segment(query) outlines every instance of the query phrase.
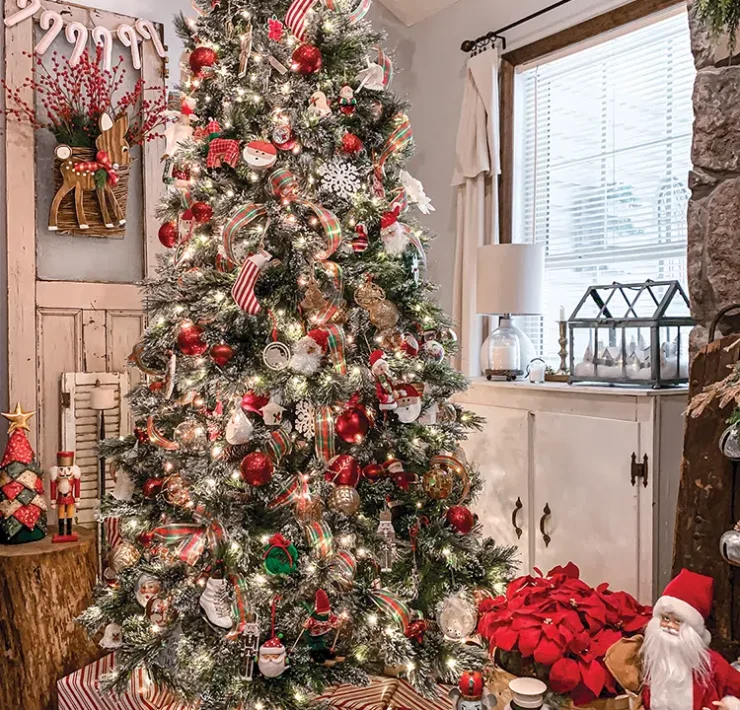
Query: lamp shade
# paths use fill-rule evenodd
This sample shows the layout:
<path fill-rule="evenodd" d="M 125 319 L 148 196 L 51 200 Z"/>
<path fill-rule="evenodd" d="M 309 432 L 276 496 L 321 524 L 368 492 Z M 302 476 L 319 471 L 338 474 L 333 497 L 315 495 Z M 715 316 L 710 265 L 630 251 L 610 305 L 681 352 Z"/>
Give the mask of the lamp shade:
<path fill-rule="evenodd" d="M 114 389 L 102 387 L 99 382 L 91 391 L 90 398 L 90 408 L 97 411 L 112 409 L 116 406 L 115 395 L 115 391 Z"/>
<path fill-rule="evenodd" d="M 516 315 L 539 315 L 542 311 L 542 292 L 544 280 L 544 264 L 545 250 L 543 245 L 521 244 L 497 244 L 479 247 L 477 254 L 477 310 L 478 314 L 499 315 L 509 314 Z"/>

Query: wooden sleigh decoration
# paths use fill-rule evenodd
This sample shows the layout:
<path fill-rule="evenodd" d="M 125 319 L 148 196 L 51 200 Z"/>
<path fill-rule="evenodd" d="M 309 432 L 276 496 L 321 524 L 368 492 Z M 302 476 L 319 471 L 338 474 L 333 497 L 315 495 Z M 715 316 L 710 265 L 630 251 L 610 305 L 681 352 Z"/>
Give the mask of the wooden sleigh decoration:
<path fill-rule="evenodd" d="M 48 230 L 68 234 L 122 238 L 125 233 L 129 170 L 131 160 L 129 144 L 126 139 L 129 123 L 126 114 L 114 120 L 104 113 L 99 120 L 100 134 L 96 140 L 96 149 L 59 144 L 55 150 L 55 194 L 50 207 Z M 93 193 L 96 199 L 90 199 Z"/>

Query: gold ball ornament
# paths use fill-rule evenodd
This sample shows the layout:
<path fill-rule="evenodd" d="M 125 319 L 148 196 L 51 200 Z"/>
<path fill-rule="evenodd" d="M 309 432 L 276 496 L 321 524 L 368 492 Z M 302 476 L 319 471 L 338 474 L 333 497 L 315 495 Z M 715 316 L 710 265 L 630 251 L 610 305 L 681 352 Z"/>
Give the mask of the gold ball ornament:
<path fill-rule="evenodd" d="M 426 494 L 433 500 L 446 500 L 452 494 L 454 480 L 452 473 L 448 470 L 439 466 L 435 466 L 426 472 L 423 478 L 423 488 Z"/>
<path fill-rule="evenodd" d="M 140 554 L 137 548 L 131 542 L 123 541 L 116 546 L 110 553 L 109 564 L 115 573 L 119 573 L 126 569 L 134 566 L 140 560 Z"/>
<path fill-rule="evenodd" d="M 323 508 L 321 499 L 316 496 L 308 495 L 299 499 L 295 506 L 295 516 L 298 521 L 302 523 L 306 523 L 319 522 L 323 516 Z"/>
<path fill-rule="evenodd" d="M 371 322 L 375 327 L 382 331 L 389 330 L 396 327 L 400 319 L 400 313 L 396 305 L 386 299 L 374 304 L 368 311 Z"/>
<path fill-rule="evenodd" d="M 443 402 L 439 407 L 438 419 L 439 423 L 452 423 L 457 421 L 457 411 L 454 405 L 448 402 Z"/>
<path fill-rule="evenodd" d="M 332 492 L 329 498 L 328 505 L 333 511 L 341 513 L 347 516 L 352 516 L 359 510 L 361 501 L 357 490 L 351 486 L 337 486 Z"/>
<path fill-rule="evenodd" d="M 188 489 L 180 474 L 176 474 L 166 478 L 163 488 L 163 493 L 166 501 L 172 505 L 180 507 L 187 507 L 190 502 L 190 497 Z"/>

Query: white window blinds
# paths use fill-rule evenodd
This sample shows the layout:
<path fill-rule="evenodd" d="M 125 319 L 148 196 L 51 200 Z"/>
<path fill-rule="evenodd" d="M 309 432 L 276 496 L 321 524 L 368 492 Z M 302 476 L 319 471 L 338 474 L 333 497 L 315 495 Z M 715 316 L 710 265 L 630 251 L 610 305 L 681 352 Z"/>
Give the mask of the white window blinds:
<path fill-rule="evenodd" d="M 549 363 L 558 365 L 558 310 L 563 304 L 568 318 L 589 284 L 674 279 L 686 282 L 686 217 L 693 115 L 691 98 L 695 73 L 685 11 L 534 67 L 524 67 L 517 78 L 515 121 L 516 155 L 514 241 L 546 244 L 545 310 L 542 317 L 518 319 Z"/>

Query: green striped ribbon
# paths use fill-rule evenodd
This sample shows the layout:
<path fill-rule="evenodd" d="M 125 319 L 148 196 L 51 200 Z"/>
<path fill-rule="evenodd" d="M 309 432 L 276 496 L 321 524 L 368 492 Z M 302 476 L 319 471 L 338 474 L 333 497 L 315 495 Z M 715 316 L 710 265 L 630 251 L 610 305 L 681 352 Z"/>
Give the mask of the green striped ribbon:
<path fill-rule="evenodd" d="M 349 24 L 355 24 L 362 20 L 366 15 L 370 9 L 372 4 L 372 0 L 361 0 L 357 7 L 349 14 L 348 19 Z"/>
<path fill-rule="evenodd" d="M 408 116 L 400 112 L 395 118 L 396 127 L 387 140 L 383 152 L 377 162 L 375 168 L 375 174 L 378 179 L 382 179 L 385 164 L 390 157 L 396 153 L 406 148 L 412 142 L 413 134 Z"/>
<path fill-rule="evenodd" d="M 395 593 L 386 589 L 379 589 L 370 591 L 370 597 L 372 601 L 380 611 L 388 616 L 399 625 L 402 631 L 405 631 L 410 622 L 411 614 L 409 606 Z"/>
<path fill-rule="evenodd" d="M 316 407 L 314 416 L 315 422 L 315 451 L 317 457 L 326 461 L 330 460 L 336 453 L 335 442 L 335 426 L 332 407 L 327 405 Z"/>
<path fill-rule="evenodd" d="M 257 204 L 248 204 L 236 212 L 225 226 L 222 234 L 224 249 L 227 257 L 234 263 L 238 263 L 233 251 L 234 240 L 239 231 L 247 227 L 258 219 L 262 218 L 267 216 L 267 210 L 265 205 Z"/>
<path fill-rule="evenodd" d="M 231 574 L 229 578 L 234 590 L 234 599 L 233 606 L 237 622 L 225 638 L 228 640 L 236 640 L 243 632 L 247 624 L 247 615 L 249 607 L 248 596 L 248 590 L 246 580 L 239 575 Z"/>
<path fill-rule="evenodd" d="M 266 443 L 267 452 L 275 464 L 278 464 L 280 460 L 292 450 L 292 440 L 288 432 L 281 428 L 271 433 L 270 439 Z"/>
<path fill-rule="evenodd" d="M 333 554 L 333 534 L 331 529 L 327 523 L 323 521 L 318 521 L 307 523 L 304 527 L 307 542 L 316 558 L 322 560 L 327 559 Z"/>
<path fill-rule="evenodd" d="M 328 336 L 327 345 L 329 349 L 329 354 L 333 364 L 338 373 L 343 375 L 347 374 L 347 367 L 345 355 L 345 333 L 341 326 L 334 324 L 327 324 L 323 326 L 323 330 L 327 332 Z"/>

